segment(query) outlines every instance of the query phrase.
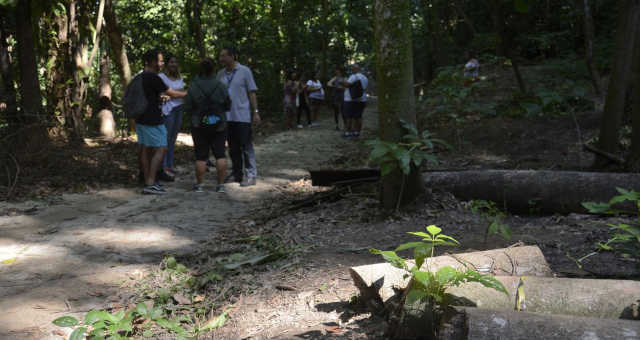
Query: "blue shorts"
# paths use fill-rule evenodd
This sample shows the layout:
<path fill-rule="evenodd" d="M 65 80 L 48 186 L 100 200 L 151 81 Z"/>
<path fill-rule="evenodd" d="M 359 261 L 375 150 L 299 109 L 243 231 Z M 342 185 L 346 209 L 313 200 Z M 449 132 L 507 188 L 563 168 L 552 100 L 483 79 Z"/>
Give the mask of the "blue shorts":
<path fill-rule="evenodd" d="M 136 129 L 138 141 L 138 144 L 148 147 L 167 147 L 167 130 L 164 124 L 160 125 L 148 125 L 136 124 Z"/>

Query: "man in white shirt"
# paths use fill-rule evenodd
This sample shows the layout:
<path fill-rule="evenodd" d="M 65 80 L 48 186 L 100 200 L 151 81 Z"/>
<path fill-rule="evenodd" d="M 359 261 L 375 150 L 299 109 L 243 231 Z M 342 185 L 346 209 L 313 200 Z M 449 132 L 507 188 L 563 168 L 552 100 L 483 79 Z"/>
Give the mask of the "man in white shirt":
<path fill-rule="evenodd" d="M 231 109 L 227 114 L 227 118 L 229 153 L 232 161 L 232 173 L 234 180 L 244 187 L 256 185 L 257 173 L 256 157 L 253 145 L 252 124 L 258 124 L 262 121 L 259 113 L 256 93 L 258 89 L 250 69 L 236 61 L 237 53 L 234 47 L 225 47 L 220 51 L 219 61 L 225 67 L 218 72 L 217 79 L 221 81 L 228 89 L 231 102 Z"/>
<path fill-rule="evenodd" d="M 359 137 L 362 126 L 362 117 L 366 104 L 366 92 L 368 85 L 368 78 L 361 73 L 360 67 L 357 63 L 352 66 L 352 75 L 343 84 L 346 88 L 344 95 L 344 115 L 346 122 L 344 137 Z"/>

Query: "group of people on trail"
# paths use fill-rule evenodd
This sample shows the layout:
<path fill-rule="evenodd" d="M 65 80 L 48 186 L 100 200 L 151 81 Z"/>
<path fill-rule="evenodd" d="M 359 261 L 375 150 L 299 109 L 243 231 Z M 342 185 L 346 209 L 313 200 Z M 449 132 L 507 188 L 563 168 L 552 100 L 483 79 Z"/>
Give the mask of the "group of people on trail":
<path fill-rule="evenodd" d="M 333 88 L 333 94 L 329 102 L 334 112 L 335 129 L 339 131 L 341 117 L 343 122 L 344 132 L 343 137 L 359 137 L 362 129 L 362 116 L 366 103 L 366 92 L 368 85 L 368 78 L 361 71 L 359 65 L 355 64 L 351 66 L 352 74 L 346 78 L 344 69 L 340 67 L 336 68 L 335 75 L 326 85 Z M 306 82 L 300 81 L 297 71 L 290 71 L 287 75 L 283 88 L 284 96 L 283 103 L 286 125 L 287 129 L 293 129 L 296 124 L 299 129 L 303 128 L 301 120 L 302 113 L 306 112 L 308 127 L 314 127 L 319 125 L 318 120 L 319 111 L 327 98 L 317 72 L 310 73 Z"/>
<path fill-rule="evenodd" d="M 257 172 L 256 159 L 252 141 L 252 123 L 259 124 L 261 119 L 259 114 L 256 93 L 258 89 L 250 69 L 237 61 L 237 53 L 234 47 L 226 47 L 220 51 L 219 61 L 223 68 L 216 73 L 216 64 L 213 58 L 205 58 L 200 62 L 198 75 L 192 80 L 186 92 L 185 83 L 180 74 L 178 59 L 174 56 L 167 56 L 167 63 L 165 67 L 163 54 L 157 50 L 148 51 L 144 56 L 144 69 L 130 84 L 123 102 L 135 92 L 134 82 L 141 84 L 142 91 L 137 100 L 146 103 L 144 111 L 136 117 L 136 131 L 140 148 L 139 156 L 141 177 L 144 181 L 143 194 L 165 194 L 166 190 L 159 180 L 173 181 L 178 172 L 175 167 L 174 148 L 181 125 L 183 115 L 189 115 L 195 156 L 195 181 L 193 192 L 204 192 L 203 182 L 211 151 L 216 160 L 217 179 L 216 192 L 225 192 L 225 182 L 238 182 L 242 186 L 256 186 Z M 231 175 L 227 177 L 226 147 L 228 145 L 232 165 Z"/>

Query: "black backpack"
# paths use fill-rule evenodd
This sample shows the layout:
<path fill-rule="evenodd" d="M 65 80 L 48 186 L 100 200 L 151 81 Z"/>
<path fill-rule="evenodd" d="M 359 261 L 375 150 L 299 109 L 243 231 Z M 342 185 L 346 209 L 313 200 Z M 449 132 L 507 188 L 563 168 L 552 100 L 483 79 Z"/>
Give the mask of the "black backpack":
<path fill-rule="evenodd" d="M 353 101 L 354 100 L 363 97 L 364 93 L 363 87 L 360 79 L 357 80 L 357 81 L 353 83 L 349 89 L 350 95 Z"/>
<path fill-rule="evenodd" d="M 219 89 L 221 83 L 217 82 L 215 87 L 211 93 L 206 93 L 196 82 L 195 86 L 198 87 L 204 96 L 203 105 L 199 105 L 198 116 L 193 118 L 192 121 L 194 127 L 215 127 L 218 129 L 223 129 L 226 121 L 226 112 L 230 106 L 230 102 L 226 93 L 226 91 L 222 91 L 226 94 L 224 98 L 217 98 L 214 96 Z"/>
<path fill-rule="evenodd" d="M 125 94 L 122 100 L 123 110 L 127 118 L 131 119 L 135 119 L 139 117 L 145 113 L 147 109 L 148 105 L 148 101 L 145 93 L 143 81 L 142 73 L 140 73 L 131 81 L 127 87 Z"/>

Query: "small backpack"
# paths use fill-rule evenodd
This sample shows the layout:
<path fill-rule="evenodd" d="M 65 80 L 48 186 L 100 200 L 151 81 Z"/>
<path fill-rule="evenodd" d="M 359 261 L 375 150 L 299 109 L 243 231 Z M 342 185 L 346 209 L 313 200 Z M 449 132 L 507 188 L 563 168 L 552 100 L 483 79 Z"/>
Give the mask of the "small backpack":
<path fill-rule="evenodd" d="M 204 96 L 204 101 L 200 107 L 198 116 L 200 117 L 199 121 L 192 121 L 195 128 L 200 126 L 207 127 L 215 127 L 218 129 L 224 129 L 226 120 L 226 116 L 225 112 L 229 109 L 230 103 L 226 94 L 223 99 L 221 96 L 215 97 L 218 93 L 226 93 L 225 91 L 219 92 L 220 83 L 217 83 L 214 89 L 211 93 L 206 93 L 196 82 L 195 87 L 198 87 Z"/>
<path fill-rule="evenodd" d="M 128 85 L 124 96 L 122 100 L 123 109 L 126 117 L 130 119 L 135 119 L 139 117 L 144 114 L 147 109 L 148 105 L 148 101 L 145 93 L 143 81 L 142 73 L 135 77 Z"/>
<path fill-rule="evenodd" d="M 352 85 L 349 89 L 350 95 L 353 100 L 362 98 L 364 94 L 362 83 L 360 79 L 357 79 Z"/>

